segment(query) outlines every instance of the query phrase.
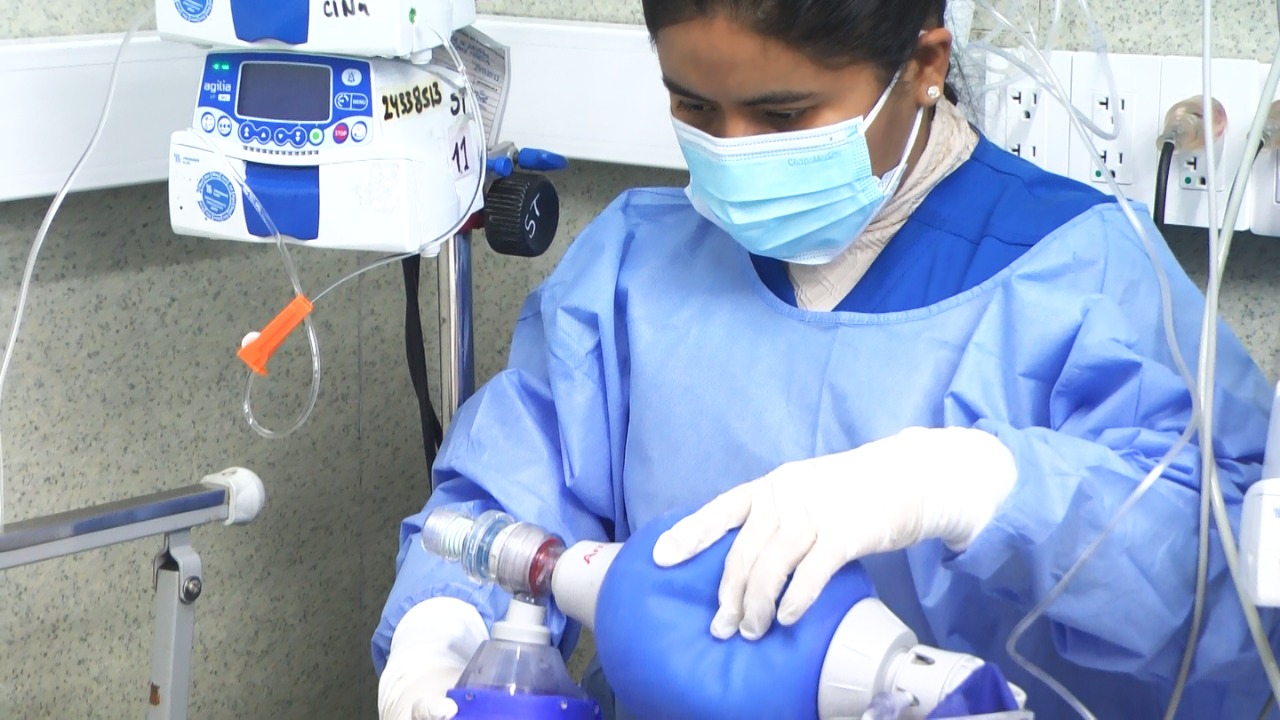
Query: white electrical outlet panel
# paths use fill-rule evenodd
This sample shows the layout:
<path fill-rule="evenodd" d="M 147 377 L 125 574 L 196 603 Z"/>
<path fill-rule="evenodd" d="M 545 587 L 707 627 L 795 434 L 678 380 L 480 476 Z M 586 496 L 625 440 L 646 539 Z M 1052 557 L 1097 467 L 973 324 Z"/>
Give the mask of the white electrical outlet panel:
<path fill-rule="evenodd" d="M 991 56 L 988 65 L 985 127 L 990 140 L 1008 151 L 1048 171 L 1064 175 L 1068 173 L 1070 127 L 1066 110 L 1046 88 L 1000 57 Z M 1050 68 L 1057 77 L 1059 84 L 1069 92 L 1071 85 L 1071 59 L 1069 53 L 1054 53 L 1049 57 Z M 1026 53 L 1018 53 L 1023 61 L 1036 68 L 1035 60 Z"/>
<path fill-rule="evenodd" d="M 1227 126 L 1219 144 L 1197 152 L 1179 152 L 1174 155 L 1167 187 L 1165 223 L 1173 225 L 1209 227 L 1208 192 L 1209 181 L 1206 151 L 1213 149 L 1216 168 L 1214 183 L 1217 201 L 1215 226 L 1224 220 L 1230 186 L 1241 163 L 1248 130 L 1256 108 L 1258 95 L 1256 63 L 1245 60 L 1213 60 L 1212 65 L 1212 96 L 1226 108 Z M 1164 113 L 1178 103 L 1201 95 L 1203 90 L 1202 60 L 1194 57 L 1168 57 L 1163 59 L 1158 106 L 1163 130 Z M 1250 226 L 1250 202 L 1247 196 L 1235 225 L 1241 232 Z M 1159 131 L 1148 141 L 1154 146 Z"/>
<path fill-rule="evenodd" d="M 1280 607 L 1280 479 L 1263 479 L 1250 487 L 1245 496 L 1241 512 L 1240 561 L 1244 584 L 1253 603 L 1261 607 Z"/>
<path fill-rule="evenodd" d="M 983 113 L 983 130 L 993 143 L 1039 166 L 1110 193 L 1109 176 L 1127 197 L 1150 211 L 1154 204 L 1160 149 L 1157 144 L 1168 108 L 1203 93 L 1201 58 L 1136 55 L 1107 55 L 1115 86 L 1111 87 L 1102 60 L 1093 52 L 1053 52 L 1048 59 L 1052 70 L 1068 91 L 1073 108 L 1115 138 L 1106 140 L 1090 130 L 1084 139 L 1074 129 L 1070 115 L 1045 88 L 999 57 L 989 57 L 985 93 L 979 100 Z M 1227 129 L 1214 149 L 1217 225 L 1225 218 L 1230 188 L 1244 155 L 1247 136 L 1268 68 L 1247 60 L 1212 60 L 1213 95 L 1227 112 Z M 1173 159 L 1166 190 L 1165 223 L 1171 225 L 1202 227 L 1209 226 L 1209 182 L 1206 151 L 1178 153 Z M 1280 151 L 1265 151 L 1258 159 L 1234 229 L 1280 237 Z M 1018 57 L 1032 67 L 1039 67 L 1035 60 L 1020 52 Z"/>
<path fill-rule="evenodd" d="M 1264 150 L 1257 159 L 1250 179 L 1251 229 L 1255 234 L 1273 237 L 1280 237 L 1280 152 L 1273 150 Z M 1256 70 L 1255 87 L 1255 97 L 1260 94 L 1270 67 L 1265 65 L 1258 65 Z M 1273 100 L 1280 100 L 1279 88 Z M 1253 120 L 1250 116 L 1246 124 Z"/>
<path fill-rule="evenodd" d="M 1162 58 L 1155 56 L 1108 56 L 1115 83 L 1114 90 L 1108 81 L 1104 65 L 1095 53 L 1072 53 L 1072 98 L 1074 106 L 1103 130 L 1116 132 L 1116 139 L 1105 139 L 1091 135 L 1093 149 L 1074 131 L 1070 137 L 1069 176 L 1110 194 L 1110 187 L 1102 173 L 1110 173 L 1127 197 L 1149 207 L 1154 196 L 1156 171 L 1158 160 L 1154 141 L 1163 115 L 1159 107 L 1159 93 Z M 1095 150 L 1104 167 L 1099 170 L 1092 158 Z"/>

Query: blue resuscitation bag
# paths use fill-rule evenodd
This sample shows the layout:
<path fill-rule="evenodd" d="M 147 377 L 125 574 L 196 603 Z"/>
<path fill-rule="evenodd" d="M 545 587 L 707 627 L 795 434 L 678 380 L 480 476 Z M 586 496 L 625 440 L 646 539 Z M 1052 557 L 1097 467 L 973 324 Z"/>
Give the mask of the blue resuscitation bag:
<path fill-rule="evenodd" d="M 603 582 L 596 610 L 595 640 L 600 663 L 618 705 L 630 716 L 647 720 L 698 718 L 702 720 L 758 718 L 810 720 L 818 717 L 819 679 L 827 649 L 843 616 L 858 602 L 875 594 L 869 577 L 857 561 L 844 567 L 832 578 L 808 612 L 790 628 L 775 624 L 760 640 L 748 641 L 739 636 L 722 641 L 708 632 L 718 606 L 718 588 L 726 557 L 737 532 L 733 531 L 693 559 L 674 568 L 659 568 L 651 557 L 658 537 L 692 510 L 666 514 L 641 529 L 624 544 Z M 956 690 L 929 718 L 953 718 L 1018 708 L 998 669 L 988 664 Z"/>

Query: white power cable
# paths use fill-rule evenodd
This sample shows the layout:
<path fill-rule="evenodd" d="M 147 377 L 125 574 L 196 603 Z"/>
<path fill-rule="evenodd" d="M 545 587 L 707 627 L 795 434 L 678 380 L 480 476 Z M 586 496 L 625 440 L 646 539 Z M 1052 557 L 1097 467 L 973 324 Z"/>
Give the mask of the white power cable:
<path fill-rule="evenodd" d="M 1053 49 L 1061 16 L 1062 0 L 1055 0 L 1052 22 L 1048 38 L 1043 48 L 1037 46 L 1033 29 L 1020 30 L 1015 23 L 994 7 L 989 0 L 982 0 L 982 6 L 997 17 L 999 27 L 1013 32 L 1020 45 L 1030 51 L 1049 69 L 1047 56 Z M 1044 88 L 1050 87 L 1042 72 L 1034 69 L 1013 51 L 996 45 L 993 39 L 995 30 L 982 40 L 959 44 L 958 53 L 968 56 L 975 52 L 999 57 Z M 1119 98 L 1118 86 L 1108 55 L 1105 37 L 1092 15 L 1086 0 L 1076 0 L 1087 21 L 1093 53 L 1097 56 L 1111 98 Z M 1121 131 L 1118 103 L 1112 103 L 1110 110 L 1110 129 L 1103 129 L 1087 114 L 1072 103 L 1069 92 L 1063 96 L 1054 95 L 1066 112 L 1073 115 L 1098 138 L 1110 141 L 1118 138 Z M 1005 80 L 987 86 L 984 91 L 1002 90 L 1022 78 L 1005 70 Z M 1020 3 L 1015 3 L 1015 9 L 1020 8 Z"/>
<path fill-rule="evenodd" d="M 1221 232 L 1222 242 L 1217 231 L 1213 232 L 1211 270 L 1213 274 L 1211 292 L 1207 293 L 1201 346 L 1202 360 L 1199 364 L 1200 382 L 1190 382 L 1193 403 L 1192 422 L 1166 457 L 1167 459 L 1187 445 L 1193 432 L 1206 426 L 1200 407 L 1209 407 L 1212 402 L 1216 349 L 1217 299 L 1230 241 L 1256 154 L 1251 151 L 1259 145 L 1265 124 L 1268 103 L 1262 103 L 1259 108 L 1245 148 L 1246 156 L 1239 169 L 1229 198 L 1226 219 Z M 1225 526 L 1227 536 L 1223 538 L 1224 552 L 1244 608 L 1246 618 L 1274 692 L 1278 690 L 1276 683 L 1280 676 L 1276 671 L 1272 654 L 1255 608 L 1249 603 L 1242 579 L 1236 571 L 1236 550 L 1222 496 L 1216 465 L 1212 458 L 1212 433 L 1210 429 L 1207 442 L 1202 442 L 1202 488 L 1207 487 L 1207 492 L 1202 491 L 1202 500 L 1206 521 L 1201 524 L 1202 533 L 1207 534 L 1207 512 L 1212 510 L 1221 535 Z M 1064 577 L 1050 594 L 1010 635 L 1009 654 L 1032 674 L 1045 681 L 1069 702 L 1082 717 L 1091 718 L 1091 714 L 1062 688 L 1058 683 L 1037 668 L 1030 667 L 1016 651 L 1015 643 L 1029 626 L 1058 595 L 1064 583 L 1069 581 L 1081 564 L 1095 552 L 1101 541 L 1165 468 L 1163 461 L 1150 473 L 1124 503 L 1111 523 Z M 1061 88 L 1044 58 L 1032 44 L 1027 47 L 1039 58 L 1050 77 L 1046 78 L 1023 62 L 1014 54 L 1006 50 L 978 45 L 973 49 L 1000 56 L 1045 86 L 1050 95 L 1061 101 L 1070 94 Z M 1272 73 L 1263 97 L 1272 97 L 1280 75 L 1280 47 L 1278 49 Z M 1211 226 L 1217 223 L 1216 191 L 1216 157 L 1210 157 L 1215 167 L 1209 170 L 1214 186 L 1210 193 L 1214 206 L 1210 208 Z M 1202 580 L 1198 585 L 1196 603 L 1193 609 L 1193 625 L 1197 626 L 1204 599 Z M 1078 114 L 1072 111 L 1069 115 L 1074 127 L 1092 151 L 1092 144 L 1080 126 Z M 1186 382 L 1190 379 L 1176 348 L 1176 343 L 1171 343 L 1175 363 Z M 1170 708 L 1170 717 L 1176 710 L 1176 703 L 1185 685 L 1185 672 L 1181 676 L 1175 690 L 1175 699 Z M 1201 546 L 1201 554 L 1198 565 L 1206 568 L 1208 543 L 1206 539 Z M 1212 102 L 1211 78 L 1207 78 L 1204 96 L 1207 105 Z M 1017 28 L 1001 18 L 999 12 L 989 7 L 995 17 L 1017 35 Z M 1194 648 L 1189 648 L 1183 667 L 1188 670 Z M 1143 229 L 1135 225 L 1145 245 L 1150 242 Z M 1206 122 L 1212 122 L 1212 110 L 1210 105 L 1204 112 Z M 1113 186 L 1113 192 L 1120 200 L 1124 196 Z M 1169 309 L 1166 303 L 1166 322 L 1171 322 Z M 1214 138 L 1212 130 L 1205 130 L 1205 137 Z M 1211 35 L 1211 23 L 1205 33 Z M 1207 348 L 1203 338 L 1210 339 Z M 1027 45 L 1027 37 L 1019 38 Z M 1210 11 L 1206 2 L 1206 14 Z M 1167 337 L 1170 328 L 1166 325 Z M 1211 458 L 1207 463 L 1203 457 Z M 1206 62 L 1211 56 L 1206 54 Z"/>
<path fill-rule="evenodd" d="M 1191 623 L 1187 642 L 1164 720 L 1173 720 L 1182 699 L 1196 652 L 1206 596 L 1209 547 L 1209 533 L 1211 502 L 1210 475 L 1217 476 L 1213 445 L 1213 378 L 1216 365 L 1216 324 L 1219 275 L 1215 272 L 1218 249 L 1216 154 L 1217 130 L 1214 126 L 1215 120 L 1211 64 L 1212 32 L 1209 0 L 1203 0 L 1202 45 L 1202 117 L 1206 151 L 1209 269 L 1201 333 L 1198 385 L 1199 401 L 1202 409 L 1200 434 L 1201 474 L 1196 573 Z"/>
<path fill-rule="evenodd" d="M 1216 160 L 1212 143 L 1215 139 L 1212 101 L 1211 0 L 1202 0 L 1203 18 L 1202 64 L 1205 137 L 1209 142 L 1207 156 L 1209 199 L 1209 261 L 1205 311 L 1202 320 L 1199 389 L 1203 408 L 1201 435 L 1202 469 L 1198 564 L 1196 576 L 1196 595 L 1192 626 L 1167 718 L 1173 717 L 1185 686 L 1200 631 L 1207 578 L 1210 511 L 1219 536 L 1227 566 L 1249 630 L 1274 697 L 1280 697 L 1280 672 L 1256 607 L 1252 602 L 1239 567 L 1237 546 L 1226 508 L 1213 447 L 1213 402 L 1216 380 L 1217 315 L 1222 281 L 1235 225 L 1266 124 L 1270 102 L 1280 81 L 1280 46 L 1273 62 L 1243 150 L 1244 154 L 1232 184 L 1226 213 L 1220 230 L 1216 227 Z"/>
<path fill-rule="evenodd" d="M 108 84 L 108 88 L 97 125 L 88 143 L 51 203 L 38 230 L 29 254 L 23 274 L 13 321 L 2 361 L 0 361 L 0 409 L 3 409 L 3 394 L 23 319 L 38 256 L 45 242 L 53 221 L 72 186 L 101 138 L 116 91 L 123 54 L 126 47 L 140 28 L 153 14 L 148 9 L 138 15 L 124 36 L 114 58 Z M 2 443 L 0 443 L 0 532 L 4 525 L 4 512 L 5 480 Z"/>
<path fill-rule="evenodd" d="M 1097 552 L 1101 545 L 1127 514 L 1163 474 L 1176 455 L 1189 444 L 1197 426 L 1199 414 L 1199 404 L 1196 386 L 1180 350 L 1172 315 L 1172 302 L 1166 274 L 1160 257 L 1145 225 L 1138 218 L 1124 194 L 1105 169 L 1078 112 L 1068 112 L 1068 118 L 1110 187 L 1121 209 L 1148 253 L 1155 272 L 1161 295 L 1165 336 L 1174 364 L 1188 387 L 1192 405 L 1191 416 L 1185 430 L 1125 500 L 1110 521 L 1076 561 L 1034 608 L 1015 626 L 1006 643 L 1006 651 L 1022 668 L 1052 689 L 1082 717 L 1091 720 L 1095 717 L 1082 702 L 1063 685 L 1017 650 L 1017 643 L 1034 622 L 1042 616 L 1080 570 Z M 1045 57 L 1029 38 L 1011 23 L 987 0 L 980 0 L 996 20 L 1008 28 L 1039 61 L 1045 70 L 1044 84 L 1059 98 L 1070 98 L 1070 93 L 1062 85 Z"/>

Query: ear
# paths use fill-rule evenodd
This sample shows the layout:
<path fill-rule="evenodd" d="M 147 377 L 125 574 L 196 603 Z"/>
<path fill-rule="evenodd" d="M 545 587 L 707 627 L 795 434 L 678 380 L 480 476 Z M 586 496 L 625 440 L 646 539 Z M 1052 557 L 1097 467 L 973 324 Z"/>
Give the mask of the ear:
<path fill-rule="evenodd" d="M 915 101 L 919 107 L 932 107 L 943 97 L 942 92 L 950 65 L 953 38 L 949 30 L 939 27 L 924 31 L 919 37 L 917 47 L 908 63 L 908 73 Z M 929 88 L 937 88 L 932 93 Z"/>

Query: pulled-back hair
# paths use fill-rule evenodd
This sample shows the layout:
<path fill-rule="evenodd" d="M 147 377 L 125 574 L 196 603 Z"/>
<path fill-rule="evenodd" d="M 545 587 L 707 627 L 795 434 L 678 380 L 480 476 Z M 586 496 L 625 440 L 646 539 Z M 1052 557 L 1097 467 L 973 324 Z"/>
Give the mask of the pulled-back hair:
<path fill-rule="evenodd" d="M 947 0 L 642 0 L 647 31 L 654 37 L 665 28 L 694 19 L 719 15 L 733 20 L 762 36 L 777 40 L 803 54 L 815 63 L 829 67 L 842 67 L 857 63 L 870 63 L 879 69 L 885 82 L 906 63 L 917 46 L 919 32 L 927 26 L 941 26 Z M 954 95 L 948 87 L 948 95 L 954 101 Z"/>

